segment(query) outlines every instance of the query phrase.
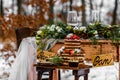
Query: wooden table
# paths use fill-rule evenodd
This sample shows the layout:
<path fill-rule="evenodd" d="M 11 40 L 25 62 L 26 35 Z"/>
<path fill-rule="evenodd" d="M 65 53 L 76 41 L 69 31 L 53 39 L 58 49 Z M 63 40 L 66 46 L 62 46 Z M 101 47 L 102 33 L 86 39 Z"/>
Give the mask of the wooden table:
<path fill-rule="evenodd" d="M 79 80 L 80 75 L 81 76 L 84 76 L 84 80 L 88 80 L 88 74 L 90 70 L 90 67 L 92 66 L 83 65 L 79 65 L 79 67 L 73 67 L 65 66 L 61 66 L 47 65 L 41 65 L 40 63 L 38 64 L 33 65 L 36 67 L 36 71 L 38 72 L 37 78 L 38 76 L 37 80 L 42 80 L 42 74 L 45 72 L 49 72 L 49 80 L 52 80 L 53 78 L 53 70 L 57 69 L 60 70 L 58 69 L 63 69 L 72 70 L 72 74 L 76 77 L 75 78 L 74 80 Z M 60 77 L 60 71 L 58 72 L 58 76 L 59 78 L 57 79 L 61 80 Z"/>

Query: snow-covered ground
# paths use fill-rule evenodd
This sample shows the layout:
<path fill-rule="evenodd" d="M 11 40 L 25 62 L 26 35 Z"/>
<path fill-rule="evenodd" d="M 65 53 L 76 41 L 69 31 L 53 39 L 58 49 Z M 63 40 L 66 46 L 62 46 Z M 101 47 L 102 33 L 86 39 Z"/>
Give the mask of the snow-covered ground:
<path fill-rule="evenodd" d="M 90 72 L 88 76 L 88 80 L 118 80 L 119 78 L 118 77 L 119 69 L 118 65 L 119 67 L 118 62 L 115 62 L 114 65 L 110 66 L 99 67 L 93 68 L 90 69 Z M 63 71 L 61 75 L 62 79 L 63 80 L 74 80 L 74 76 L 72 75 L 71 71 L 65 71 L 63 74 Z M 82 77 L 80 77 L 79 80 L 84 80 L 84 78 Z"/>
<path fill-rule="evenodd" d="M 9 80 L 7 79 L 9 76 L 9 74 L 11 70 L 11 66 L 13 62 L 15 59 L 15 57 L 13 53 L 16 53 L 14 52 L 8 51 L 6 52 L 0 52 L 0 80 Z"/>
<path fill-rule="evenodd" d="M 108 66 L 99 67 L 93 68 L 90 69 L 90 72 L 88 76 L 88 80 L 116 80 L 120 79 L 118 78 L 119 74 L 118 76 L 119 72 L 119 64 L 118 62 L 114 62 L 114 65 Z M 14 59 L 15 61 L 15 57 L 16 51 L 10 51 L 4 52 L 0 51 L 0 80 L 8 80 L 9 75 L 11 71 L 11 64 L 12 66 Z M 74 80 L 74 77 L 69 69 L 69 71 L 64 71 L 64 73 L 61 69 L 61 74 L 62 72 L 61 76 L 61 80 Z M 83 76 L 82 78 L 81 76 L 79 80 L 83 80 Z"/>
<path fill-rule="evenodd" d="M 99 67 L 93 68 L 90 69 L 90 72 L 88 76 L 88 80 L 118 80 L 119 78 L 118 79 L 119 67 L 118 62 L 115 62 L 114 65 L 110 66 Z M 9 74 L 11 70 L 10 63 L 13 63 L 10 61 L 13 61 L 15 59 L 14 56 L 10 56 L 10 57 L 6 59 L 7 58 L 3 56 L 6 56 L 2 54 L 0 56 L 0 80 L 9 80 L 7 79 L 9 76 Z M 61 75 L 61 80 L 74 80 L 74 77 L 69 69 L 69 71 L 64 71 L 64 73 L 61 69 L 62 74 Z M 83 80 L 83 76 L 82 78 L 81 76 L 79 80 Z M 10 52 L 6 52 L 9 53 L 10 55 Z"/>

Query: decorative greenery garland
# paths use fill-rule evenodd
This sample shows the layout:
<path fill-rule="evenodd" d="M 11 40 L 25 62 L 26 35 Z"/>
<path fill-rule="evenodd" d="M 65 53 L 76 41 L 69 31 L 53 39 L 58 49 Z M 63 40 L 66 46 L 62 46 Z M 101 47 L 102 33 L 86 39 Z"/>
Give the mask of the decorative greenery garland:
<path fill-rule="evenodd" d="M 41 27 L 40 28 L 37 32 L 36 35 L 36 43 L 38 46 L 43 46 L 43 43 L 47 42 L 46 41 L 46 39 L 54 38 L 55 39 L 64 39 L 66 36 L 67 35 L 70 33 L 76 34 L 76 35 L 80 37 L 80 39 L 88 39 L 92 40 L 93 43 L 95 43 L 98 41 L 96 40 L 103 39 L 111 40 L 115 43 L 119 43 L 120 39 L 120 26 L 116 25 L 107 25 L 97 22 L 96 23 L 87 25 L 88 26 L 73 27 L 66 24 L 60 23 L 49 25 L 45 25 Z M 40 47 L 38 48 L 42 49 Z"/>

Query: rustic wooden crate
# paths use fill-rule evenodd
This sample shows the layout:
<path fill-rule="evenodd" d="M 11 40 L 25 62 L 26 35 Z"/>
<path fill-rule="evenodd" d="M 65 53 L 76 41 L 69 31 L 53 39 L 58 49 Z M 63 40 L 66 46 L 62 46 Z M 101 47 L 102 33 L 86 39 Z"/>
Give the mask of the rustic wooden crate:
<path fill-rule="evenodd" d="M 86 59 L 90 60 L 93 55 L 97 54 L 101 54 L 108 53 L 106 54 L 112 53 L 115 61 L 117 61 L 117 56 L 116 47 L 113 45 L 112 44 L 110 40 L 98 40 L 98 43 L 100 44 L 96 45 L 91 44 L 91 41 L 89 40 L 81 40 L 81 45 L 80 43 L 81 48 L 85 51 L 85 59 Z M 56 53 L 57 53 L 57 50 L 63 46 L 64 46 L 64 41 L 61 41 L 57 43 L 51 50 L 52 51 Z M 120 49 L 119 47 L 119 51 L 120 53 Z"/>

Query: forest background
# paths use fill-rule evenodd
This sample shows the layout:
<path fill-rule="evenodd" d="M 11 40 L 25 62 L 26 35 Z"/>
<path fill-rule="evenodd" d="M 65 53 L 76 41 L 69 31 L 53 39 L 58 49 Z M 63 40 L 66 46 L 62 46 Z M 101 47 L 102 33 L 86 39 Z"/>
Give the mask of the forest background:
<path fill-rule="evenodd" d="M 15 30 L 16 30 L 20 28 L 24 28 L 26 27 L 30 29 L 31 30 L 31 34 L 29 35 L 33 35 L 35 30 L 36 30 L 41 26 L 47 24 L 52 24 L 56 22 L 56 21 L 60 21 L 66 23 L 67 12 L 70 10 L 76 10 L 77 12 L 80 25 L 84 25 L 90 23 L 92 10 L 99 10 L 100 12 L 101 18 L 101 22 L 105 24 L 112 24 L 110 25 L 116 24 L 120 25 L 120 0 L 82 0 L 0 0 L 0 50 L 13 50 L 17 48 L 12 46 L 16 44 L 17 38 L 15 37 L 20 35 L 16 35 Z"/>

